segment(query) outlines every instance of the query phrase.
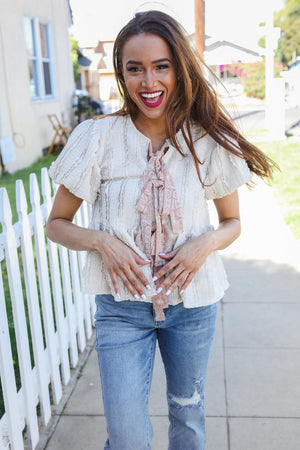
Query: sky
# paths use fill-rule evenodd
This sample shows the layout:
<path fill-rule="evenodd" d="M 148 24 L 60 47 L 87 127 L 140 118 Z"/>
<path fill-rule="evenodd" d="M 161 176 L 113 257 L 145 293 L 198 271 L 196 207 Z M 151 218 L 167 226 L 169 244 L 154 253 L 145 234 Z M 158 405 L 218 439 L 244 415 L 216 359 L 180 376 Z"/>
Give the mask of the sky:
<path fill-rule="evenodd" d="M 80 47 L 97 45 L 98 40 L 114 40 L 118 32 L 133 16 L 135 12 L 150 9 L 160 9 L 176 18 L 184 27 L 189 34 L 194 33 L 194 0 L 163 0 L 155 2 L 144 2 L 140 0 L 70 0 L 73 16 L 74 25 L 73 30 L 74 36 L 78 39 Z M 284 5 L 284 0 L 205 0 L 205 34 L 221 40 L 228 40 L 235 43 L 256 50 L 258 38 L 263 34 L 258 24 L 265 21 L 269 9 L 280 10 Z"/>

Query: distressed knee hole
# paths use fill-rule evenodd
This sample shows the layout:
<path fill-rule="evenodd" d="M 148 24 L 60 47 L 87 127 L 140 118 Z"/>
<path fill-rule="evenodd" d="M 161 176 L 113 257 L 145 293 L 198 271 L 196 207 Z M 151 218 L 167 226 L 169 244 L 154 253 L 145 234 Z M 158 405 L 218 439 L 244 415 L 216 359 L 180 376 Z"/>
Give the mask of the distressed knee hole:
<path fill-rule="evenodd" d="M 203 403 L 203 397 L 196 389 L 191 397 L 187 397 L 171 395 L 169 397 L 170 399 L 176 407 L 182 407 L 201 406 Z"/>
<path fill-rule="evenodd" d="M 204 400 L 204 395 L 202 387 L 203 387 L 203 381 L 201 380 L 194 380 L 194 383 L 196 386 L 195 390 L 192 396 L 187 397 L 185 396 L 179 396 L 171 394 L 169 394 L 169 398 L 172 403 L 177 407 L 184 407 L 199 406 L 203 406 Z"/>
<path fill-rule="evenodd" d="M 171 397 L 173 401 L 177 403 L 181 406 L 186 406 L 195 405 L 202 401 L 201 395 L 195 389 L 193 396 L 188 398 L 184 397 L 179 397 L 173 396 Z"/>

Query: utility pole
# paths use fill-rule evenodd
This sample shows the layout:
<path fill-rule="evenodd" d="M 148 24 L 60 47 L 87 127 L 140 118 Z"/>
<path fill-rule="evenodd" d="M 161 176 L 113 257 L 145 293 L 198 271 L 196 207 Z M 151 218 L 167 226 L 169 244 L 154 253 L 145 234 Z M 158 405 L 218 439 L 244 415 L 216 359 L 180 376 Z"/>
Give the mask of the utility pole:
<path fill-rule="evenodd" d="M 266 119 L 266 126 L 269 131 L 272 125 L 273 112 L 272 109 L 272 95 L 274 95 L 273 87 L 274 73 L 274 49 L 277 48 L 277 42 L 275 43 L 274 35 L 273 14 L 273 9 L 271 6 L 266 17 L 265 36 L 265 50 L 266 48 L 265 57 L 265 97 Z"/>
<path fill-rule="evenodd" d="M 203 0 L 195 0 L 194 4 L 195 6 L 195 43 L 201 57 L 203 57 L 204 53 L 205 45 L 205 1 Z"/>
<path fill-rule="evenodd" d="M 265 109 L 266 127 L 269 133 L 270 140 L 285 139 L 285 106 L 284 102 L 285 92 L 285 86 L 284 79 L 280 78 L 274 78 L 274 51 L 277 47 L 280 34 L 280 28 L 274 28 L 273 17 L 273 8 L 271 7 L 266 18 L 266 25 L 265 29 L 266 33 L 265 73 Z"/>

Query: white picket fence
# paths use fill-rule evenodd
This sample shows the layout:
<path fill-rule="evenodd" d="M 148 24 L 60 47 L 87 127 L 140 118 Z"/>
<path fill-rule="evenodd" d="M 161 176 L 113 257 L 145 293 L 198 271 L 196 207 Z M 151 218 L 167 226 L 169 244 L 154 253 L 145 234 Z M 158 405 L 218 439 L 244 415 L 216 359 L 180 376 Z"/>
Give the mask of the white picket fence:
<path fill-rule="evenodd" d="M 30 200 L 33 210 L 29 214 L 22 180 L 16 182 L 16 202 L 19 221 L 12 225 L 12 213 L 6 189 L 0 188 L 0 220 L 3 230 L 0 236 L 0 373 L 5 407 L 5 412 L 0 421 L 0 450 L 13 450 L 34 449 L 39 441 L 41 425 L 47 426 L 51 417 L 51 403 L 56 406 L 61 399 L 65 387 L 70 380 L 70 368 L 75 368 L 78 363 L 79 354 L 85 349 L 87 341 L 91 337 L 94 311 L 94 298 L 83 294 L 81 277 L 84 254 L 68 250 L 46 239 L 44 231 L 45 223 L 52 204 L 51 186 L 47 171 L 44 167 L 41 180 L 43 203 L 41 205 L 39 189 L 35 173 L 30 175 Z M 11 301 L 21 384 L 21 388 L 17 388 L 7 316 L 6 302 Z M 88 226 L 90 211 L 87 204 L 83 203 L 75 218 L 76 224 L 84 226 Z M 2 274 L 7 271 L 9 294 L 5 294 Z M 32 369 L 30 353 L 30 339 L 32 343 L 34 364 Z M 29 315 L 29 328 L 26 323 L 26 307 Z M 22 288 L 22 277 L 25 285 L 25 295 Z"/>

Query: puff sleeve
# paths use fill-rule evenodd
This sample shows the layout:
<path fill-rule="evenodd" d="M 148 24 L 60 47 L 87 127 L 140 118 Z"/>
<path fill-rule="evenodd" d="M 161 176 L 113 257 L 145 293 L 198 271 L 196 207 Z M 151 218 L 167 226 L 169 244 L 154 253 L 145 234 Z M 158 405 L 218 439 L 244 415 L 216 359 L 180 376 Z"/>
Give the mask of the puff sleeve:
<path fill-rule="evenodd" d="M 79 124 L 72 132 L 65 147 L 59 156 L 49 169 L 49 176 L 58 184 L 62 184 L 72 193 L 76 196 L 90 203 L 95 201 L 100 184 L 100 150 L 99 121 L 95 121 L 92 118 Z"/>
<path fill-rule="evenodd" d="M 245 160 L 233 154 L 220 145 L 218 143 L 212 151 L 208 163 L 205 180 L 205 196 L 207 200 L 221 198 L 234 192 L 237 188 L 251 180 L 251 173 Z"/>

